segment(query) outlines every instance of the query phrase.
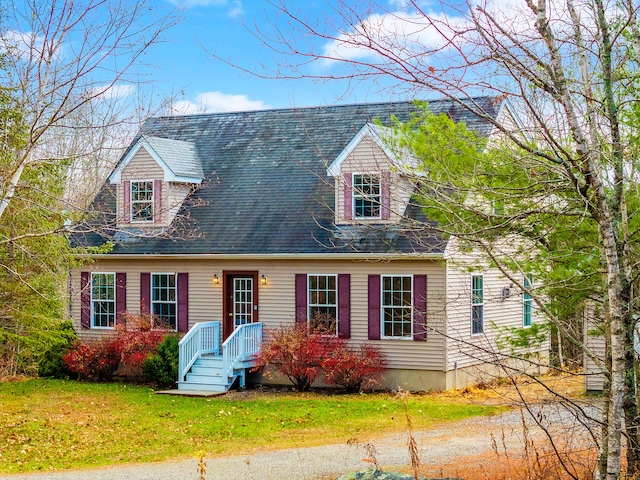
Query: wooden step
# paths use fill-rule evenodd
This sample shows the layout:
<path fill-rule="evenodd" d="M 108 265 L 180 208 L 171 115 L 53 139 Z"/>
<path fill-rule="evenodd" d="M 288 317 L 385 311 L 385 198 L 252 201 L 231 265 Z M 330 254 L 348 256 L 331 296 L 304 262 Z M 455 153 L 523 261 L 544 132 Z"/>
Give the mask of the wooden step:
<path fill-rule="evenodd" d="M 226 385 L 219 385 L 205 384 L 190 382 L 178 382 L 178 390 L 194 391 L 211 392 L 223 393 L 229 390 Z"/>

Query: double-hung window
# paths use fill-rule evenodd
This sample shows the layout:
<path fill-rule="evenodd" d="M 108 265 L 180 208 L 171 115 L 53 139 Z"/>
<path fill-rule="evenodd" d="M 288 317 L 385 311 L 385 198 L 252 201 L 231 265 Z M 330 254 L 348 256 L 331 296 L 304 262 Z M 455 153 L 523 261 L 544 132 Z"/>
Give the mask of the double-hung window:
<path fill-rule="evenodd" d="M 379 174 L 354 174 L 352 187 L 353 200 L 354 218 L 380 218 L 381 214 L 381 178 Z"/>
<path fill-rule="evenodd" d="M 131 181 L 130 186 L 131 190 L 130 195 L 131 220 L 134 222 L 154 222 L 154 181 Z"/>
<path fill-rule="evenodd" d="M 311 329 L 333 334 L 337 334 L 338 299 L 337 284 L 337 275 L 308 275 L 308 321 Z"/>
<path fill-rule="evenodd" d="M 533 299 L 531 295 L 525 291 L 523 294 L 523 326 L 528 327 L 532 325 L 533 311 Z M 525 274 L 523 277 L 523 286 L 525 289 L 530 291 L 533 287 L 533 276 L 529 274 Z"/>
<path fill-rule="evenodd" d="M 413 316 L 412 293 L 412 275 L 389 275 L 381 277 L 381 298 L 382 333 L 385 338 L 413 338 L 413 334 L 412 330 L 413 324 L 412 320 Z"/>
<path fill-rule="evenodd" d="M 115 273 L 91 273 L 91 324 L 92 328 L 115 328 L 116 321 L 115 314 L 116 310 L 115 287 Z"/>
<path fill-rule="evenodd" d="M 156 326 L 173 330 L 177 330 L 177 294 L 176 273 L 151 273 L 151 312 L 154 318 L 154 322 Z"/>
<path fill-rule="evenodd" d="M 483 275 L 471 275 L 471 332 L 473 336 L 484 332 L 484 296 Z"/>

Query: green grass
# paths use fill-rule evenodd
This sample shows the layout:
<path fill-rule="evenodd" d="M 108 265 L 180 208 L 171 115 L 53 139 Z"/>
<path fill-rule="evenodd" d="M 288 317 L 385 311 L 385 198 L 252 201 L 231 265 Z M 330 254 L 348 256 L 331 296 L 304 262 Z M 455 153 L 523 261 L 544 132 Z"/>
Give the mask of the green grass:
<path fill-rule="evenodd" d="M 38 379 L 0 384 L 0 474 L 91 467 L 115 464 L 164 460 L 182 457 L 194 457 L 199 450 L 211 455 L 248 453 L 257 450 L 345 442 L 349 439 L 365 440 L 373 435 L 402 430 L 406 424 L 401 403 L 390 394 L 342 395 L 283 393 L 247 394 L 245 398 L 195 398 L 158 395 L 148 388 L 121 384 L 100 384 Z M 470 404 L 461 400 L 432 395 L 411 396 L 409 407 L 415 429 L 425 429 L 437 423 L 497 412 L 497 407 Z"/>

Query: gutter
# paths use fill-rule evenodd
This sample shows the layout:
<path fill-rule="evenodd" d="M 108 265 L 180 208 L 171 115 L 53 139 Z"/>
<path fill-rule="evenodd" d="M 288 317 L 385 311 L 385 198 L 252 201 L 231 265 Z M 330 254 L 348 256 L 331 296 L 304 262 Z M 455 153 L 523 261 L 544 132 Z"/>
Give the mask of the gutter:
<path fill-rule="evenodd" d="M 349 260 L 372 261 L 411 260 L 429 260 L 444 259 L 444 252 L 438 253 L 416 253 L 400 254 L 396 253 L 386 254 L 327 254 L 315 253 L 289 254 L 285 253 L 269 254 L 262 254 L 258 253 L 252 254 L 141 254 L 137 253 L 133 254 L 85 254 L 77 255 L 77 258 L 98 259 L 115 259 L 113 260 L 125 259 L 129 260 L 133 258 L 140 260 L 150 259 L 151 260 L 159 259 L 198 260 L 239 260 L 246 259 L 255 260 L 259 259 L 274 260 L 300 259 L 305 260 Z"/>

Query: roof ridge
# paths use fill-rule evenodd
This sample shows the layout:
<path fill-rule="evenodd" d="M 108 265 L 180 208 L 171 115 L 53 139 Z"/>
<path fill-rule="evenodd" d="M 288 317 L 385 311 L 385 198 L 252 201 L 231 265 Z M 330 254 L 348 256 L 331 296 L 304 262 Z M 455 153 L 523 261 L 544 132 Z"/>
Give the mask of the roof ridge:
<path fill-rule="evenodd" d="M 150 119 L 186 118 L 201 117 L 211 117 L 227 115 L 242 115 L 267 112 L 281 113 L 316 110 L 362 107 L 391 105 L 406 104 L 412 103 L 417 101 L 429 103 L 451 101 L 455 100 L 450 97 L 439 97 L 441 98 L 423 99 L 416 98 L 405 100 L 384 101 L 374 102 L 352 103 L 325 105 L 290 107 L 280 107 L 237 111 L 215 112 L 191 114 L 163 115 L 155 117 L 150 117 Z M 461 97 L 456 100 L 465 101 L 476 101 L 480 99 L 485 99 L 498 98 L 498 95 L 478 95 L 476 96 Z"/>

